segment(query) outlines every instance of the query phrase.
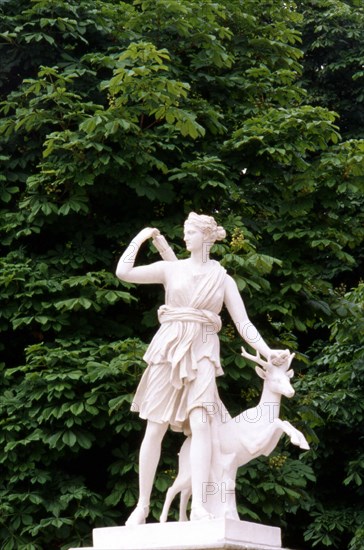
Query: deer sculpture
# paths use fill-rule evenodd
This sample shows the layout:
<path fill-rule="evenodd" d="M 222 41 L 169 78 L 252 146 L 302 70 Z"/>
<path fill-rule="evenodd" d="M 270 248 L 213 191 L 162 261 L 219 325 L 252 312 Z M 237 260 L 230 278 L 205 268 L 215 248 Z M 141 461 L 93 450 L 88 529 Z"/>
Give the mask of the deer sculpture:
<path fill-rule="evenodd" d="M 255 355 L 249 354 L 242 346 L 242 356 L 257 363 L 254 370 L 264 381 L 262 394 L 257 406 L 246 410 L 234 418 L 227 415 L 214 423 L 213 436 L 213 452 L 210 471 L 206 484 L 206 508 L 213 517 L 224 517 L 238 520 L 235 497 L 235 480 L 238 467 L 245 465 L 253 459 L 262 455 L 269 456 L 276 446 L 283 433 L 287 434 L 293 444 L 305 450 L 309 450 L 309 445 L 303 434 L 290 423 L 279 418 L 280 403 L 282 395 L 288 398 L 292 398 L 295 392 L 290 381 L 294 373 L 290 367 L 294 354 L 288 354 L 285 363 L 279 366 L 263 359 L 259 354 Z M 168 490 L 160 519 L 161 523 L 167 521 L 168 511 L 175 496 L 181 492 L 179 521 L 184 521 L 188 520 L 186 510 L 191 491 L 190 436 L 182 445 L 179 455 L 179 467 L 178 474 L 172 486 Z"/>

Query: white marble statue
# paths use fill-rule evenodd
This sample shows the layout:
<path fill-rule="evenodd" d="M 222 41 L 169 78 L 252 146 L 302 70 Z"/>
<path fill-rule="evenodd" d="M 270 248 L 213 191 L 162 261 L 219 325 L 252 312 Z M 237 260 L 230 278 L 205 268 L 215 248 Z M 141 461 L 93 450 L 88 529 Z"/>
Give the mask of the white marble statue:
<path fill-rule="evenodd" d="M 264 381 L 263 390 L 258 405 L 245 411 L 233 418 L 229 417 L 225 413 L 217 427 L 217 436 L 212 455 L 209 480 L 205 485 L 205 506 L 214 517 L 222 517 L 239 520 L 235 498 L 235 480 L 238 467 L 242 466 L 261 455 L 269 456 L 276 446 L 282 434 L 286 432 L 293 444 L 305 450 L 309 450 L 309 445 L 303 434 L 287 421 L 283 421 L 279 418 L 280 404 L 282 395 L 291 399 L 295 392 L 290 382 L 294 371 L 289 367 L 295 354 L 290 354 L 282 365 L 276 366 L 271 362 L 263 360 L 258 354 L 254 356 L 248 353 L 242 347 L 242 355 L 263 367 L 256 366 L 256 372 Z M 187 521 L 186 507 L 191 494 L 191 466 L 189 458 L 190 436 L 183 444 L 179 454 L 179 469 L 178 474 L 172 486 L 168 489 L 160 520 L 162 522 L 167 521 L 168 512 L 172 501 L 177 494 L 181 492 L 180 509 L 180 521 Z M 215 410 L 216 415 L 222 412 Z"/>
<path fill-rule="evenodd" d="M 224 410 L 217 391 L 216 377 L 223 374 L 220 362 L 218 333 L 221 327 L 220 312 L 224 304 L 242 338 L 273 365 L 285 364 L 290 353 L 286 350 L 271 350 L 249 319 L 243 302 L 235 282 L 218 262 L 210 258 L 210 250 L 215 241 L 225 238 L 225 230 L 217 225 L 213 217 L 191 213 L 184 224 L 184 238 L 190 258 L 178 260 L 156 228 L 146 228 L 136 235 L 118 262 L 116 273 L 119 279 L 133 283 L 165 285 L 165 304 L 158 309 L 160 327 L 144 355 L 147 366 L 135 394 L 133 407 L 147 423 L 145 435 L 140 449 L 139 466 L 139 499 L 136 507 L 125 524 L 134 525 L 145 523 L 149 510 L 150 497 L 160 454 L 162 440 L 169 426 L 176 431 L 182 431 L 187 435 L 191 435 L 188 454 L 190 465 L 190 482 L 192 497 L 190 520 L 208 519 L 214 516 L 206 506 L 206 484 L 211 478 L 210 472 L 218 443 L 218 420 L 215 407 Z M 151 237 L 164 260 L 147 265 L 135 267 L 134 263 L 140 246 Z"/>

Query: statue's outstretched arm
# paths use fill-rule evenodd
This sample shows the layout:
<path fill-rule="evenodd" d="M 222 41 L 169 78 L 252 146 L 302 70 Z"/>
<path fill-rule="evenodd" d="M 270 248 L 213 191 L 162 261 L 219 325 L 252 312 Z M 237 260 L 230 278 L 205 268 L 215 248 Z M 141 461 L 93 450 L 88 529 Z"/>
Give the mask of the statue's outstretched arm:
<path fill-rule="evenodd" d="M 267 357 L 271 354 L 271 350 L 249 318 L 243 301 L 236 284 L 232 277 L 227 276 L 225 290 L 224 302 L 235 325 L 239 333 L 245 341 L 261 354 Z"/>
<path fill-rule="evenodd" d="M 250 320 L 236 284 L 232 277 L 227 276 L 226 280 L 224 302 L 235 325 L 239 333 L 246 342 L 275 365 L 278 366 L 284 363 L 290 354 L 288 350 L 272 350 L 266 343 L 256 328 Z"/>
<path fill-rule="evenodd" d="M 150 238 L 156 239 L 160 234 L 158 229 L 154 228 L 145 228 L 135 236 L 119 260 L 116 271 L 116 276 L 121 280 L 133 283 L 142 283 L 146 284 L 151 283 L 165 283 L 165 263 L 163 260 L 149 265 L 134 267 L 136 257 L 141 245 Z"/>

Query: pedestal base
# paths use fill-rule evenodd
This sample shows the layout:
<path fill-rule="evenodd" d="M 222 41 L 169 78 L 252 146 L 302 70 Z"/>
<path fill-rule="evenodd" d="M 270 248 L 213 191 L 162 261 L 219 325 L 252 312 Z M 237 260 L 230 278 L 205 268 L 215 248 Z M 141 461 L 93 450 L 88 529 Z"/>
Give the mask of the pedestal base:
<path fill-rule="evenodd" d="M 279 528 L 248 522 L 221 518 L 217 519 L 186 522 L 153 523 L 135 526 L 99 528 L 93 530 L 93 547 L 85 550 L 283 550 L 281 544 L 281 532 Z"/>

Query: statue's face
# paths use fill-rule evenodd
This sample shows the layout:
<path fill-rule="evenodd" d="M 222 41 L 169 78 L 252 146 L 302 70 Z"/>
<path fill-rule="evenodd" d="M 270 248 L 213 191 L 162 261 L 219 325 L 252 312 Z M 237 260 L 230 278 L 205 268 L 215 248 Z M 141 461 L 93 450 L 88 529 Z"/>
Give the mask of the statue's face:
<path fill-rule="evenodd" d="M 184 240 L 186 244 L 186 249 L 191 252 L 194 251 L 199 250 L 203 248 L 203 243 L 205 242 L 204 233 L 198 228 L 192 224 L 186 223 L 184 227 Z"/>

